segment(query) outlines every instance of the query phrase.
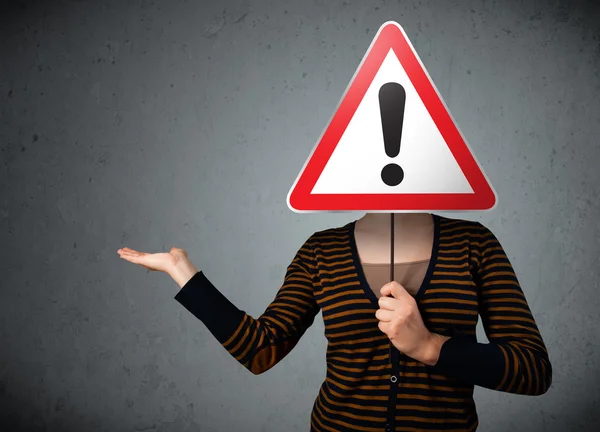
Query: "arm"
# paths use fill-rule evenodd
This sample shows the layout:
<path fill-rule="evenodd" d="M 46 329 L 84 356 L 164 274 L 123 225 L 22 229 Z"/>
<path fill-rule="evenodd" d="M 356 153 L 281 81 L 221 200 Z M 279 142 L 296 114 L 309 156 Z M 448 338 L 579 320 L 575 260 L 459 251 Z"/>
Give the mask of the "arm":
<path fill-rule="evenodd" d="M 480 313 L 489 344 L 479 343 L 474 339 L 455 330 L 450 339 L 443 343 L 435 369 L 476 385 L 504 392 L 527 395 L 539 395 L 547 392 L 552 380 L 552 369 L 547 350 L 511 264 L 499 241 L 489 229 L 479 223 L 480 231 L 473 252 L 478 263 L 474 277 L 479 291 Z"/>
<path fill-rule="evenodd" d="M 312 323 L 319 310 L 313 294 L 315 275 L 315 264 L 310 237 L 298 251 L 288 267 L 281 287 L 273 300 L 259 318 L 255 319 L 236 307 L 220 292 L 214 286 L 201 271 L 196 272 L 174 298 L 205 324 L 208 329 L 228 352 L 245 367 L 255 374 L 263 373 L 275 365 L 289 353 Z"/>

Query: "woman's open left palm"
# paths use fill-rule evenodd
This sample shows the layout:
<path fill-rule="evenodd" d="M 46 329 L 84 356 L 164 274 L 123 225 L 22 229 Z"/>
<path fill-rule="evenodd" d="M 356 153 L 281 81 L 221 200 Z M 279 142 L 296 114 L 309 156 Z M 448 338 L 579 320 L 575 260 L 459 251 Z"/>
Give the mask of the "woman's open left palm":
<path fill-rule="evenodd" d="M 126 247 L 118 250 L 120 257 L 128 261 L 142 266 L 152 271 L 161 271 L 167 273 L 182 259 L 187 259 L 187 254 L 185 250 L 173 247 L 169 252 L 153 253 L 140 252 Z"/>

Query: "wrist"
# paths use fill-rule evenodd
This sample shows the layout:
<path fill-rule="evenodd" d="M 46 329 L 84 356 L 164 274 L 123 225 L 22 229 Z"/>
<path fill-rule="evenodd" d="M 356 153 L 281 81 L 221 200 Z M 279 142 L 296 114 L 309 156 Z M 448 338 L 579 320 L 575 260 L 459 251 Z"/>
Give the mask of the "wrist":
<path fill-rule="evenodd" d="M 451 338 L 449 336 L 445 336 L 435 333 L 430 332 L 430 335 L 424 349 L 423 358 L 419 360 L 425 364 L 429 366 L 435 366 L 438 362 L 442 347 L 445 342 Z"/>
<path fill-rule="evenodd" d="M 168 273 L 181 289 L 198 271 L 197 268 L 187 259 L 181 259 L 176 262 L 171 268 Z"/>

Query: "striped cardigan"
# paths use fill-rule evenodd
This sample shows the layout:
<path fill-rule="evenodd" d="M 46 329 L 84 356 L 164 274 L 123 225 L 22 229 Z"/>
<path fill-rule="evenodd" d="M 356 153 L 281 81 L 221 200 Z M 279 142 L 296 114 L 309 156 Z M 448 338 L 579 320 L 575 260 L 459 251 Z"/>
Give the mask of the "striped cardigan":
<path fill-rule="evenodd" d="M 428 366 L 399 352 L 379 328 L 375 312 L 379 308 L 377 298 L 368 285 L 361 267 L 354 236 L 355 220 L 343 226 L 315 232 L 304 243 L 288 266 L 282 286 L 261 316 L 255 319 L 235 306 L 199 271 L 178 292 L 175 299 L 197 317 L 232 356 L 255 375 L 265 372 L 284 358 L 293 348 L 321 310 L 327 339 L 326 375 L 312 409 L 310 431 L 351 431 L 374 432 L 438 430 L 451 431 L 474 431 L 478 425 L 478 416 L 473 398 L 474 385 L 516 394 L 537 395 L 545 393 L 551 384 L 552 370 L 546 347 L 506 253 L 493 233 L 481 223 L 434 215 L 434 239 L 430 264 L 422 285 L 415 298 L 424 322 L 430 331 L 451 337 L 443 346 L 436 366 Z M 476 325 L 480 314 L 489 343 L 479 343 L 476 339 Z"/>

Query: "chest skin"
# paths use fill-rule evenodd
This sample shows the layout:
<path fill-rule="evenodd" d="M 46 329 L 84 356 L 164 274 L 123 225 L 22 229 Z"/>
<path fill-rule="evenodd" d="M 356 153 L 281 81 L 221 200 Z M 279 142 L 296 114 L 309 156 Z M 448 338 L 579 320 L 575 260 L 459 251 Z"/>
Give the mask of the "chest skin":
<path fill-rule="evenodd" d="M 394 224 L 394 237 L 393 241 L 394 251 L 394 280 L 400 283 L 411 295 L 415 296 L 422 284 L 431 257 L 434 240 L 434 223 L 430 215 L 424 213 L 417 224 L 414 220 L 404 226 L 402 222 Z M 384 284 L 390 281 L 391 254 L 391 232 L 387 218 L 380 218 L 378 226 L 374 228 L 372 224 L 364 226 L 360 225 L 361 219 L 356 222 L 354 230 L 354 239 L 359 260 L 367 280 L 367 284 L 379 299 L 379 291 Z M 417 279 L 414 283 L 407 284 L 401 283 L 408 280 Z"/>
<path fill-rule="evenodd" d="M 425 260 L 430 258 L 434 241 L 434 226 L 433 221 L 419 225 L 415 225 L 408 227 L 403 227 L 396 222 L 394 229 L 394 263 L 397 264 Z M 355 223 L 355 228 L 353 233 L 357 251 L 361 262 L 372 264 L 390 264 L 391 242 L 391 233 L 389 227 L 382 227 L 375 230 L 370 227 L 360 227 L 360 220 Z"/>

